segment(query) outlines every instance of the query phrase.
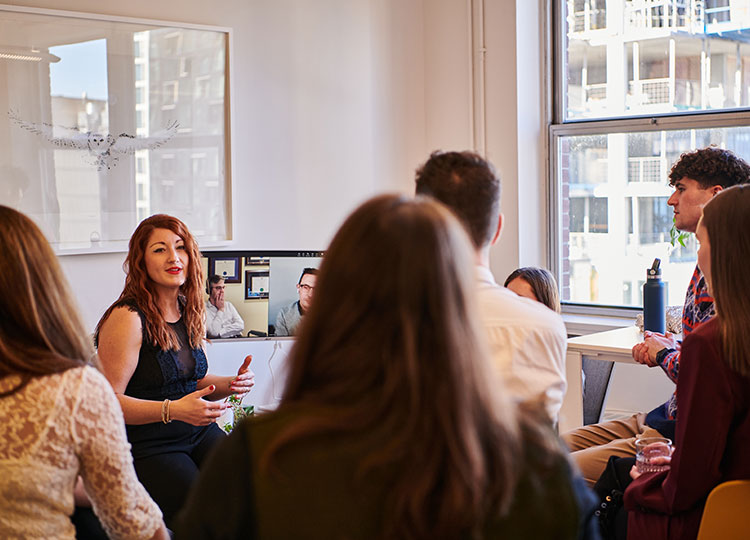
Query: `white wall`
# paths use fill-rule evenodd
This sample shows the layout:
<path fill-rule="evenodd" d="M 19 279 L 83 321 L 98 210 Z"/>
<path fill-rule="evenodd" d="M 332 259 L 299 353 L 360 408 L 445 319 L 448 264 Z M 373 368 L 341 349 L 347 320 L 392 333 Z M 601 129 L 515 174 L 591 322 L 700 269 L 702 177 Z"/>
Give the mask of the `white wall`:
<path fill-rule="evenodd" d="M 483 110 L 472 99 L 477 73 L 472 46 L 472 8 L 476 12 L 478 0 L 227 0 L 210 3 L 200 0 L 131 0 L 127 2 L 105 2 L 90 0 L 27 0 L 10 4 L 233 27 L 232 108 L 234 247 L 245 249 L 324 249 L 341 221 L 359 202 L 380 191 L 413 192 L 413 171 L 435 149 L 471 149 L 475 144 L 476 116 Z M 506 232 L 491 256 L 498 281 L 520 264 L 542 264 L 537 225 L 544 222 L 542 206 L 535 199 L 544 186 L 537 161 L 542 154 L 532 145 L 541 131 L 538 116 L 522 114 L 519 103 L 532 112 L 536 103 L 533 92 L 518 91 L 516 52 L 516 0 L 485 0 L 487 72 L 486 89 L 487 153 L 502 174 Z M 62 256 L 62 264 L 79 299 L 86 324 L 93 329 L 102 312 L 120 293 L 124 275 L 121 268 L 124 254 Z M 527 44 L 537 40 L 538 3 L 519 0 L 519 23 Z M 538 82 L 539 65 L 532 52 L 523 57 L 526 80 Z M 530 222 L 534 236 L 526 246 L 522 229 Z M 519 145 L 518 121 L 525 125 L 523 145 Z M 522 190 L 516 182 L 519 171 L 524 174 Z"/>
<path fill-rule="evenodd" d="M 102 2 L 98 0 L 19 0 L 8 4 L 232 27 L 233 35 L 232 79 L 234 247 L 242 249 L 324 249 L 339 224 L 357 203 L 380 191 L 413 192 L 413 172 L 434 149 L 483 149 L 502 175 L 504 234 L 490 256 L 493 270 L 500 283 L 516 266 L 545 264 L 546 232 L 545 144 L 543 87 L 545 58 L 540 38 L 543 0 L 224 0 L 210 3 L 203 0 L 130 0 L 126 2 Z M 62 264 L 80 302 L 85 321 L 92 330 L 104 310 L 119 294 L 124 278 L 121 254 L 62 256 Z M 271 357 L 272 345 L 260 341 L 255 352 L 260 363 Z M 484 14 L 484 43 L 478 41 L 481 10 Z M 483 78 L 479 50 L 483 44 L 486 52 Z M 231 372 L 234 365 L 222 365 L 221 370 Z"/>

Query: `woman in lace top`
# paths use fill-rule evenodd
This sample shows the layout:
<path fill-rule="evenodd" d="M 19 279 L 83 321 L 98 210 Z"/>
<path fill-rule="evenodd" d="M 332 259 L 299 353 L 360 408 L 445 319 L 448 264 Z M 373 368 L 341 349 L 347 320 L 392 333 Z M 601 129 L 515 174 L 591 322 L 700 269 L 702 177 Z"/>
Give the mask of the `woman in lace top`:
<path fill-rule="evenodd" d="M 229 405 L 218 401 L 233 393 L 243 397 L 254 384 L 249 355 L 239 368 L 236 377 L 207 374 L 207 363 L 203 348 L 205 332 L 205 304 L 202 291 L 204 280 L 197 243 L 184 224 L 176 218 L 162 214 L 152 216 L 141 222 L 132 236 L 125 265 L 127 273 L 124 289 L 117 301 L 106 311 L 98 325 L 96 337 L 103 372 L 114 388 L 121 405 L 138 477 L 161 508 L 168 526 L 178 510 L 207 452 L 224 434 L 215 423 Z"/>
<path fill-rule="evenodd" d="M 74 485 L 79 474 L 107 534 L 114 538 L 169 538 L 157 506 L 136 478 L 126 438 L 120 407 L 106 379 L 87 363 L 94 354 L 55 256 L 38 227 L 27 217 L 8 207 L 0 206 L 0 389 L 0 509 L 0 538 L 75 538 L 75 531 L 70 519 L 74 509 Z"/>

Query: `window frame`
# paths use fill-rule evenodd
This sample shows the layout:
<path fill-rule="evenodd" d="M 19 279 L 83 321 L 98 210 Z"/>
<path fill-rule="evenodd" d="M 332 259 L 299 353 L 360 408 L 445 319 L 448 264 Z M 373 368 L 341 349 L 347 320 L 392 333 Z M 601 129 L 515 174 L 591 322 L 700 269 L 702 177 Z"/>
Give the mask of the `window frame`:
<path fill-rule="evenodd" d="M 562 192 L 558 172 L 560 166 L 559 141 L 566 136 L 605 135 L 616 133 L 628 134 L 641 132 L 740 127 L 750 127 L 750 107 L 715 110 L 676 112 L 620 117 L 565 119 L 566 96 L 564 91 L 565 73 L 565 37 L 561 18 L 565 15 L 565 0 L 550 2 L 549 8 L 545 11 L 547 35 L 544 39 L 548 57 L 552 60 L 546 65 L 546 86 L 548 110 L 547 119 L 547 159 L 548 227 L 547 257 L 550 271 L 555 275 L 562 293 L 562 256 L 561 233 L 563 229 Z M 627 318 L 631 320 L 642 308 L 616 305 L 580 303 L 563 300 L 561 295 L 562 312 L 566 314 Z"/>

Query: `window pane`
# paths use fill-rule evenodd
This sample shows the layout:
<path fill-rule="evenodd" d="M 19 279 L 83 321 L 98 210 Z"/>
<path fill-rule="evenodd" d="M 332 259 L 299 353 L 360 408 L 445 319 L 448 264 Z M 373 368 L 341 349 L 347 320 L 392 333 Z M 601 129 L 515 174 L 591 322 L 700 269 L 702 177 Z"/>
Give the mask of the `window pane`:
<path fill-rule="evenodd" d="M 696 2 L 681 0 L 628 1 L 624 0 L 568 0 L 563 2 L 565 14 L 560 20 L 566 40 L 565 44 L 563 74 L 563 120 L 632 116 L 700 110 L 715 110 L 750 106 L 750 45 L 745 36 L 750 28 L 750 9 L 736 7 L 731 10 L 727 0 Z"/>
<path fill-rule="evenodd" d="M 562 136 L 557 139 L 558 165 L 555 179 L 561 194 L 562 228 L 560 232 L 562 300 L 568 302 L 641 307 L 642 298 L 641 289 L 646 270 L 657 256 L 662 259 L 663 278 L 668 284 L 668 304 L 681 306 L 696 260 L 696 242 L 691 236 L 684 246 L 671 247 L 670 230 L 673 224 L 673 211 L 666 203 L 673 190 L 668 184 L 668 174 L 671 166 L 683 152 L 713 144 L 730 149 L 747 161 L 750 156 L 750 127 L 726 128 Z"/>

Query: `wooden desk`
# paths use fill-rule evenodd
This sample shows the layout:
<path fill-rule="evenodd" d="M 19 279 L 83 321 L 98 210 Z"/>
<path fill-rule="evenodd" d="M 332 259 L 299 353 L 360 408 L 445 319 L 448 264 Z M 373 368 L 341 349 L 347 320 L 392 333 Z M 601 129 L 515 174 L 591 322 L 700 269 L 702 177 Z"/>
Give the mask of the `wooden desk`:
<path fill-rule="evenodd" d="M 569 430 L 583 425 L 583 400 L 582 363 L 584 358 L 590 358 L 607 361 L 637 364 L 632 357 L 632 347 L 636 344 L 643 341 L 643 335 L 635 325 L 618 329 L 571 338 L 568 341 L 566 360 L 566 369 L 567 389 L 560 412 L 559 425 L 559 432 L 563 433 Z"/>

